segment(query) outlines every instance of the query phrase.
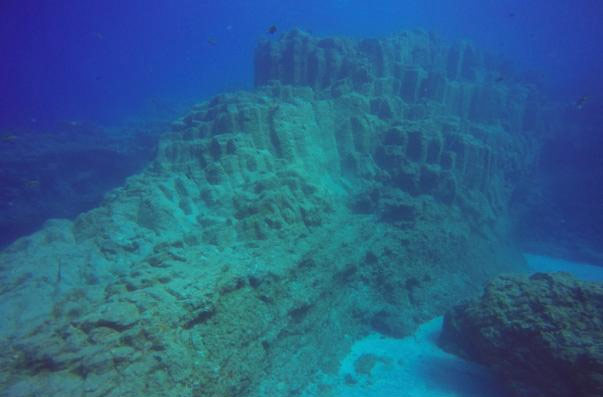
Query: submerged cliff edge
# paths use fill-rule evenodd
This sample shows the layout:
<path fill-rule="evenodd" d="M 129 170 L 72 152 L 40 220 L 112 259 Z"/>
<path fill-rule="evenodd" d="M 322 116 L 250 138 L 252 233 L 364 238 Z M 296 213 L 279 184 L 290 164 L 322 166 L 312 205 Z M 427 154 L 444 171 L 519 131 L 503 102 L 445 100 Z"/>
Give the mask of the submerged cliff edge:
<path fill-rule="evenodd" d="M 0 253 L 0 309 L 5 317 L 1 323 L 0 386 L 1 396 L 64 395 L 109 396 L 288 396 L 300 391 L 317 373 L 335 371 L 339 360 L 356 339 L 374 330 L 392 336 L 406 336 L 421 323 L 445 311 L 460 300 L 478 294 L 484 282 L 498 273 L 522 269 L 523 261 L 511 237 L 508 205 L 515 186 L 534 163 L 540 137 L 555 120 L 538 90 L 515 79 L 506 64 L 466 43 L 449 44 L 420 30 L 380 39 L 319 38 L 294 30 L 275 41 L 260 42 L 255 54 L 255 91 L 220 95 L 195 107 L 161 138 L 156 159 L 141 173 L 129 178 L 124 186 L 109 193 L 101 206 L 78 217 L 74 222 L 54 219 L 33 235 L 20 239 Z"/>

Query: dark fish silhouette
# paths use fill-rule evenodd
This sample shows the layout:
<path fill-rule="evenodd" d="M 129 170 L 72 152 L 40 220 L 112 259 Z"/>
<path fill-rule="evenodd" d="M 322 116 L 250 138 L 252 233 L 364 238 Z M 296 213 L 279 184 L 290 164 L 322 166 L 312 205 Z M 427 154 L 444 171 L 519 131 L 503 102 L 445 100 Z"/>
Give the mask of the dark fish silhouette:
<path fill-rule="evenodd" d="M 217 40 L 215 38 L 211 37 L 207 39 L 207 43 L 211 46 L 215 46 L 217 44 Z"/>
<path fill-rule="evenodd" d="M 503 81 L 504 79 L 504 77 L 500 76 L 499 77 L 495 79 L 496 80 L 494 81 L 498 83 Z"/>
<path fill-rule="evenodd" d="M 276 25 L 273 25 L 268 28 L 267 33 L 272 34 L 276 33 L 278 29 L 277 29 Z"/>

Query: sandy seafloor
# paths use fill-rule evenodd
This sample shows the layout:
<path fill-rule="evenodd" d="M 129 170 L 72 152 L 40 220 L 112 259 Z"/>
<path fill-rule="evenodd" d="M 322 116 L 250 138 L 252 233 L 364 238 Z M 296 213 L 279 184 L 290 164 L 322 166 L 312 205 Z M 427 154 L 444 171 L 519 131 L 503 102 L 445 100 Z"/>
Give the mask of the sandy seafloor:
<path fill-rule="evenodd" d="M 485 368 L 447 353 L 436 346 L 436 341 L 440 331 L 443 317 L 438 317 L 422 325 L 415 334 L 403 339 L 396 339 L 377 334 L 372 334 L 354 344 L 350 352 L 342 361 L 337 376 L 324 375 L 321 387 L 314 385 L 305 391 L 304 397 L 311 397 L 325 395 L 319 390 L 329 384 L 330 395 L 338 397 L 505 397 L 500 382 Z M 551 272 L 564 271 L 584 280 L 603 281 L 603 266 L 597 266 L 530 254 L 524 254 L 531 272 Z M 378 358 L 369 373 L 356 373 L 354 362 L 363 355 L 371 355 Z"/>

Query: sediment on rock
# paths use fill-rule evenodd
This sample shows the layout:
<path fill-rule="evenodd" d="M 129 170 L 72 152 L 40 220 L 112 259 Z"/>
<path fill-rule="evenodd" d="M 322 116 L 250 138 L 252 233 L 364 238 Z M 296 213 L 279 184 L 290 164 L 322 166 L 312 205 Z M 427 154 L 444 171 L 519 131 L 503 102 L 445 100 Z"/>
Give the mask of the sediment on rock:
<path fill-rule="evenodd" d="M 500 276 L 488 284 L 481 298 L 455 307 L 446 314 L 440 344 L 445 349 L 490 367 L 504 379 L 515 396 L 594 396 L 603 394 L 603 382 L 601 378 L 603 371 L 603 312 L 600 307 L 603 302 L 603 286 L 597 283 L 578 281 L 568 274 L 562 273 L 551 274 L 537 273 L 530 277 Z"/>

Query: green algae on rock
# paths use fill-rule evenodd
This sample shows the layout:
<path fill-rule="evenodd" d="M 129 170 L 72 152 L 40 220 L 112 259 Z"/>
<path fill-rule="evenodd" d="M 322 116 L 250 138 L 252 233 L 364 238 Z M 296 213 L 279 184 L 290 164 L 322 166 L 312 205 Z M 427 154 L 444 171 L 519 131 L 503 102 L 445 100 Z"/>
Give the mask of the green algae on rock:
<path fill-rule="evenodd" d="M 603 394 L 603 306 L 603 284 L 576 280 L 567 273 L 536 273 L 530 277 L 510 276 L 499 276 L 489 283 L 480 299 L 455 307 L 445 316 L 440 345 L 448 350 L 492 368 L 508 383 L 515 396 L 597 396 Z"/>

